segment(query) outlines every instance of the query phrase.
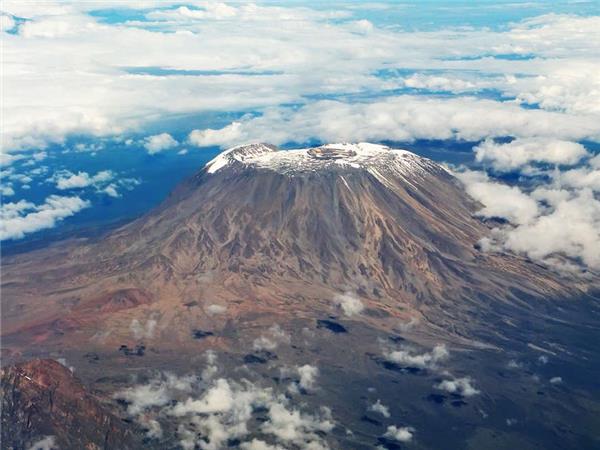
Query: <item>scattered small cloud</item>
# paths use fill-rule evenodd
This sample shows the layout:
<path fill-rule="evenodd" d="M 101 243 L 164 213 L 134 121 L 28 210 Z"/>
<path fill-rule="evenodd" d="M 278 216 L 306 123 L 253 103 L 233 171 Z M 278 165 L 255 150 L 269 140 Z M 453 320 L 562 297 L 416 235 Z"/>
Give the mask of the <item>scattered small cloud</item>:
<path fill-rule="evenodd" d="M 263 388 L 244 380 L 240 381 L 224 378 L 198 378 L 193 376 L 179 377 L 169 374 L 162 373 L 148 383 L 131 387 L 120 392 L 114 397 L 127 403 L 127 413 L 146 429 L 146 437 L 159 438 L 162 434 L 161 421 L 175 422 L 180 446 L 185 449 L 200 448 L 206 450 L 219 450 L 235 439 L 241 448 L 252 450 L 282 449 L 286 448 L 329 449 L 324 436 L 333 429 L 334 423 L 329 408 L 323 407 L 313 412 L 305 411 L 306 405 L 294 406 L 289 398 L 276 392 L 271 388 Z M 207 362 L 212 365 L 216 364 L 216 355 L 207 352 Z M 259 413 L 262 420 L 254 425 Z"/>
<path fill-rule="evenodd" d="M 46 436 L 41 439 L 33 443 L 27 450 L 58 450 L 59 447 L 57 445 L 55 436 Z"/>
<path fill-rule="evenodd" d="M 384 417 L 387 418 L 391 417 L 391 415 L 389 411 L 389 407 L 385 406 L 381 402 L 379 398 L 375 403 L 369 406 L 369 411 L 372 411 L 380 414 Z"/>
<path fill-rule="evenodd" d="M 27 234 L 42 230 L 55 227 L 57 223 L 64 219 L 73 215 L 85 208 L 89 207 L 91 203 L 76 196 L 62 196 L 52 195 L 47 197 L 44 203 L 38 205 L 22 200 L 15 203 L 3 203 L 0 207 L 0 240 L 20 239 Z"/>
<path fill-rule="evenodd" d="M 157 323 L 156 319 L 150 319 L 144 322 L 141 322 L 137 319 L 132 319 L 130 326 L 130 329 L 133 335 L 135 340 L 149 339 L 153 338 Z"/>
<path fill-rule="evenodd" d="M 519 369 L 523 368 L 523 364 L 516 360 L 512 359 L 508 361 L 507 366 L 508 368 L 513 369 Z"/>
<path fill-rule="evenodd" d="M 284 343 L 289 344 L 290 340 L 290 336 L 277 324 L 274 324 L 268 329 L 266 334 L 261 336 L 257 338 L 253 341 L 253 349 L 258 351 L 263 350 L 267 350 L 271 351 L 277 348 L 279 344 Z"/>
<path fill-rule="evenodd" d="M 412 441 L 415 432 L 414 428 L 410 427 L 399 427 L 392 425 L 387 427 L 387 429 L 383 437 L 395 440 L 399 442 L 408 442 Z"/>
<path fill-rule="evenodd" d="M 571 166 L 578 163 L 589 154 L 583 145 L 575 142 L 546 138 L 535 137 L 531 138 L 518 138 L 508 143 L 498 143 L 491 139 L 487 139 L 474 148 L 477 161 L 490 165 L 494 170 L 503 172 L 517 170 L 533 163 L 544 163 L 556 165 L 566 165 Z"/>
<path fill-rule="evenodd" d="M 436 346 L 429 352 L 419 353 L 413 348 L 405 346 L 398 350 L 388 350 L 383 354 L 387 360 L 404 366 L 411 367 L 434 369 L 437 368 L 440 363 L 446 361 L 449 357 L 449 353 L 445 345 L 441 344 Z"/>
<path fill-rule="evenodd" d="M 364 306 L 358 296 L 352 292 L 348 291 L 343 294 L 336 294 L 334 297 L 334 303 L 340 307 L 344 313 L 348 317 L 359 314 L 364 310 Z"/>
<path fill-rule="evenodd" d="M 206 309 L 207 313 L 212 316 L 213 315 L 218 315 L 223 314 L 227 311 L 227 307 L 223 305 L 217 304 L 210 304 Z"/>
<path fill-rule="evenodd" d="M 481 392 L 474 388 L 472 384 L 472 379 L 469 377 L 463 377 L 461 378 L 456 378 L 449 380 L 444 380 L 433 386 L 437 389 L 445 391 L 454 394 L 458 394 L 463 396 L 468 397 L 479 394 Z"/>
<path fill-rule="evenodd" d="M 538 216 L 538 206 L 536 201 L 516 187 L 493 181 L 484 172 L 472 171 L 465 171 L 454 174 L 465 184 L 467 193 L 476 200 L 482 203 L 484 207 L 478 211 L 478 215 L 489 218 L 502 218 L 516 224 L 523 224 L 530 223 Z"/>
<path fill-rule="evenodd" d="M 561 384 L 563 381 L 562 377 L 558 376 L 550 378 L 550 383 L 553 384 Z"/>
<path fill-rule="evenodd" d="M 403 322 L 398 325 L 398 329 L 402 332 L 407 332 L 411 330 L 416 327 L 419 323 L 419 319 L 415 317 L 411 317 L 408 322 Z"/>
<path fill-rule="evenodd" d="M 170 134 L 166 133 L 163 133 L 155 135 L 149 136 L 144 139 L 144 146 L 149 154 L 151 155 L 176 147 L 178 143 Z"/>
<path fill-rule="evenodd" d="M 69 171 L 62 171 L 56 174 L 53 178 L 56 184 L 57 189 L 64 190 L 81 189 L 90 186 L 97 186 L 103 183 L 106 183 L 114 178 L 114 173 L 109 170 L 101 171 L 91 177 L 87 172 L 79 172 L 75 174 Z"/>

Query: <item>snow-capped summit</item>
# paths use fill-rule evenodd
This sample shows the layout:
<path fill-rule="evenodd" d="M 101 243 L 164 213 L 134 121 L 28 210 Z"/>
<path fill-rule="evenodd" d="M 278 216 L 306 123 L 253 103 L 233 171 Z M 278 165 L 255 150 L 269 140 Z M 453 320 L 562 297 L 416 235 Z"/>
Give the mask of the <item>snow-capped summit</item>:
<path fill-rule="evenodd" d="M 234 147 L 223 152 L 206 164 L 206 172 L 213 174 L 229 165 L 251 166 L 262 169 L 267 169 L 291 175 L 328 169 L 366 169 L 376 175 L 390 170 L 401 173 L 417 173 L 435 168 L 439 170 L 440 166 L 429 160 L 406 150 L 396 149 L 383 145 L 363 142 L 359 143 L 330 143 L 318 147 L 287 150 L 281 150 L 271 144 L 256 143 Z"/>

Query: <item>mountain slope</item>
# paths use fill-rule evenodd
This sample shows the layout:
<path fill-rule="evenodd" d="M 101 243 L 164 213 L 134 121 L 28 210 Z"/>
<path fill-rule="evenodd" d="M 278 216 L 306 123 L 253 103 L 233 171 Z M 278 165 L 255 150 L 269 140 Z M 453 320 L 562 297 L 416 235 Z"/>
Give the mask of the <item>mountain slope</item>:
<path fill-rule="evenodd" d="M 85 342 L 99 346 L 115 346 L 136 334 L 134 325 L 153 323 L 152 331 L 141 335 L 158 347 L 193 345 L 189 336 L 198 328 L 222 335 L 219 345 L 231 345 L 226 330 L 232 327 L 238 332 L 266 321 L 316 318 L 341 312 L 336 306 L 336 295 L 347 293 L 365 306 L 365 313 L 355 318 L 383 330 L 392 330 L 404 321 L 419 320 L 424 324 L 423 339 L 427 336 L 465 342 L 477 341 L 487 332 L 486 322 L 553 297 L 578 294 L 578 281 L 562 278 L 546 269 L 514 255 L 492 255 L 479 252 L 475 245 L 489 230 L 474 214 L 479 207 L 465 192 L 459 182 L 440 165 L 408 152 L 371 144 L 333 144 L 313 149 L 282 151 L 268 144 L 255 144 L 228 149 L 179 186 L 161 206 L 97 242 L 78 242 L 10 259 L 4 267 L 3 333 L 8 344 L 20 348 L 34 342 L 46 345 L 74 345 L 70 338 L 76 334 Z M 214 315 L 211 305 L 227 311 Z"/>

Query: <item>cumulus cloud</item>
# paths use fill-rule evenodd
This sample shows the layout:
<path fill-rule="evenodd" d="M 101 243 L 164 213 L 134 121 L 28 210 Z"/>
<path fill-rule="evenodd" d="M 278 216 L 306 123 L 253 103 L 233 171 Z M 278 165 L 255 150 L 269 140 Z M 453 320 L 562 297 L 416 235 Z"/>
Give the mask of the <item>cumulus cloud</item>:
<path fill-rule="evenodd" d="M 63 171 L 56 174 L 54 178 L 57 189 L 62 190 L 81 189 L 92 185 L 96 186 L 114 179 L 114 173 L 109 170 L 99 171 L 96 175 L 91 176 L 86 172 L 79 172 L 75 174 L 69 171 Z"/>
<path fill-rule="evenodd" d="M 186 393 L 191 391 L 198 381 L 195 376 L 179 377 L 170 373 L 161 373 L 147 384 L 139 385 L 125 389 L 116 393 L 114 398 L 125 401 L 128 404 L 127 409 L 129 415 L 136 416 L 151 408 L 167 405 L 177 393 Z"/>
<path fill-rule="evenodd" d="M 324 436 L 334 428 L 334 422 L 330 410 L 324 406 L 312 412 L 306 410 L 306 405 L 294 406 L 289 397 L 278 393 L 271 388 L 263 388 L 243 379 L 239 381 L 223 378 L 186 376 L 180 377 L 167 373 L 160 373 L 148 383 L 135 386 L 122 390 L 114 397 L 126 403 L 128 414 L 144 427 L 148 438 L 160 438 L 163 434 L 161 422 L 175 423 L 180 446 L 185 449 L 200 448 L 206 450 L 221 449 L 233 440 L 239 441 L 240 448 L 251 450 L 263 450 L 293 448 L 320 449 L 324 450 L 329 448 Z M 304 366 L 297 371 L 314 383 L 315 372 Z M 210 350 L 206 355 L 208 366 L 216 366 L 216 354 Z"/>
<path fill-rule="evenodd" d="M 316 384 L 316 380 L 318 376 L 319 372 L 318 367 L 307 364 L 297 368 L 297 371 L 300 378 L 298 385 L 300 388 L 306 391 L 310 391 L 314 389 Z"/>
<path fill-rule="evenodd" d="M 146 339 L 152 339 L 154 336 L 154 334 L 157 323 L 156 319 L 150 319 L 143 323 L 137 319 L 133 319 L 130 325 L 130 329 L 133 335 L 135 340 Z"/>
<path fill-rule="evenodd" d="M 491 139 L 486 140 L 474 148 L 476 155 L 476 160 L 490 165 L 497 171 L 509 171 L 521 168 L 532 163 L 545 163 L 557 165 L 575 165 L 589 154 L 583 145 L 575 142 L 536 137 L 516 139 L 508 143 L 498 143 Z"/>
<path fill-rule="evenodd" d="M 600 139 L 600 135 L 595 118 L 538 110 L 525 110 L 512 103 L 466 97 L 441 99 L 408 95 L 402 95 L 379 100 L 351 104 L 345 102 L 328 100 L 318 101 L 299 108 L 267 108 L 262 115 L 233 123 L 219 130 L 195 130 L 190 135 L 190 142 L 200 145 L 217 145 L 227 147 L 247 142 L 262 141 L 278 144 L 289 142 L 305 142 L 315 138 L 327 142 L 352 141 L 380 141 L 385 140 L 408 141 L 419 139 L 461 139 L 475 141 L 491 137 L 514 136 L 527 138 L 541 136 L 558 139 L 574 140 L 583 139 Z M 201 137 L 192 140 L 192 136 Z"/>
<path fill-rule="evenodd" d="M 261 135 L 272 126 L 279 139 L 284 139 L 283 121 L 294 123 L 288 136 L 312 134 L 324 140 L 342 134 L 335 121 L 342 119 L 352 133 L 341 140 L 365 140 L 371 136 L 394 140 L 401 136 L 478 136 L 493 128 L 491 135 L 544 135 L 541 131 L 576 139 L 591 133 L 590 124 L 597 123 L 599 86 L 595 39 L 600 19 L 573 15 L 547 15 L 507 25 L 506 29 L 443 29 L 422 31 L 376 26 L 351 5 L 333 11 L 307 7 L 244 4 L 198 3 L 193 7 L 167 2 L 128 3 L 127 8 L 145 8 L 139 19 L 113 24 L 89 13 L 93 8 L 89 2 L 46 2 L 41 6 L 15 1 L 3 2 L 2 23 L 15 32 L 4 36 L 6 93 L 19 92 L 4 99 L 6 147 L 12 150 L 46 146 L 48 142 L 63 142 L 70 134 L 110 135 L 135 130 L 164 117 L 210 111 L 259 111 L 277 105 L 304 102 L 315 94 L 387 93 L 403 87 L 475 94 L 482 88 L 498 91 L 515 101 L 476 103 L 453 113 L 445 109 L 453 104 L 425 96 L 413 102 L 407 97 L 391 108 L 380 101 L 344 112 L 349 105 L 321 105 L 315 109 L 301 108 L 298 118 L 279 118 L 271 111 L 267 121 L 231 126 L 220 133 L 200 133 L 198 145 L 228 145 L 232 139 L 244 140 L 253 128 L 262 128 Z M 414 74 L 378 76 L 378 69 L 389 70 L 402 54 L 402 65 L 396 69 L 413 68 Z M 496 57 L 503 54 L 534 55 L 539 57 L 514 61 Z M 55 61 L 67 61 L 79 70 L 67 70 Z M 543 111 L 521 108 L 518 104 L 534 104 Z M 14 14 L 28 20 L 15 25 Z M 283 116 L 289 116 L 290 108 L 281 108 Z M 415 129 L 410 129 L 410 118 L 415 117 Z M 201 44 L 203 52 L 189 52 Z M 201 67 L 206 73 L 193 73 Z M 423 100 L 423 109 L 415 105 Z"/>
<path fill-rule="evenodd" d="M 55 436 L 45 436 L 45 437 L 37 441 L 30 446 L 27 450 L 55 450 L 59 448 L 56 444 L 56 440 Z"/>
<path fill-rule="evenodd" d="M 553 377 L 550 379 L 550 383 L 553 384 L 559 384 L 563 382 L 562 377 L 556 376 L 558 377 Z"/>
<path fill-rule="evenodd" d="M 401 442 L 408 442 L 412 441 L 415 432 L 414 428 L 410 427 L 399 427 L 392 425 L 387 427 L 388 428 L 383 436 L 386 438 L 395 440 Z"/>
<path fill-rule="evenodd" d="M 336 294 L 333 299 L 335 304 L 341 308 L 345 315 L 349 317 L 355 315 L 359 314 L 364 310 L 364 305 L 355 293 L 347 291 L 343 294 Z"/>
<path fill-rule="evenodd" d="M 43 204 L 36 205 L 30 202 L 22 200 L 15 203 L 4 203 L 0 208 L 0 240 L 19 239 L 30 233 L 53 227 L 62 220 L 75 214 L 85 208 L 90 207 L 90 202 L 75 196 L 68 197 L 64 196 L 50 195 Z"/>
<path fill-rule="evenodd" d="M 439 364 L 445 361 L 449 358 L 449 353 L 445 345 L 441 344 L 435 346 L 430 352 L 418 353 L 415 349 L 405 346 L 398 350 L 389 349 L 384 352 L 384 355 L 387 360 L 398 364 L 410 367 L 425 368 L 433 369 L 437 368 Z"/>
<path fill-rule="evenodd" d="M 408 322 L 403 322 L 398 325 L 398 329 L 402 332 L 407 332 L 411 330 L 416 327 L 419 323 L 419 319 L 415 317 L 411 317 Z"/>
<path fill-rule="evenodd" d="M 369 411 L 372 411 L 380 414 L 384 417 L 387 418 L 391 417 L 391 415 L 389 411 L 389 407 L 385 406 L 381 402 L 379 398 L 375 403 L 369 406 Z"/>
<path fill-rule="evenodd" d="M 15 195 L 15 192 L 12 186 L 7 184 L 4 184 L 0 186 L 0 195 L 3 196 L 11 196 Z"/>
<path fill-rule="evenodd" d="M 530 223 L 538 214 L 538 207 L 536 201 L 516 187 L 493 181 L 484 172 L 470 171 L 456 173 L 457 176 L 465 185 L 467 193 L 476 200 L 482 203 L 485 206 L 477 212 L 480 216 L 492 218 L 502 218 L 517 224 L 521 224 Z"/>
<path fill-rule="evenodd" d="M 581 258 L 584 264 L 594 268 L 600 268 L 600 202 L 596 199 L 591 191 L 586 189 L 579 192 L 571 198 L 559 202 L 551 213 L 539 217 L 535 222 L 521 225 L 507 233 L 503 243 L 504 247 L 517 252 L 523 252 L 536 259 L 544 259 L 554 254 L 559 253 L 575 258 Z"/>
<path fill-rule="evenodd" d="M 160 152 L 166 150 L 176 147 L 178 143 L 170 134 L 166 133 L 160 133 L 162 134 L 153 135 L 146 138 L 145 139 L 143 144 L 149 154 L 152 155 Z"/>
<path fill-rule="evenodd" d="M 239 447 L 243 450 L 284 450 L 284 448 L 278 445 L 271 445 L 262 440 L 256 439 L 252 439 L 251 441 L 242 443 Z"/>
<path fill-rule="evenodd" d="M 274 324 L 268 329 L 266 334 L 260 336 L 253 341 L 253 349 L 258 351 L 263 350 L 267 350 L 271 351 L 277 348 L 279 344 L 284 343 L 290 343 L 290 337 L 278 324 Z"/>
<path fill-rule="evenodd" d="M 572 271 L 581 265 L 594 269 L 600 268 L 600 203 L 595 194 L 600 188 L 600 171 L 595 167 L 599 157 L 595 155 L 578 168 L 563 170 L 554 169 L 548 172 L 542 172 L 540 177 L 533 179 L 533 188 L 529 187 L 529 192 L 516 186 L 510 186 L 494 179 L 485 173 L 466 170 L 455 174 L 465 184 L 466 190 L 473 198 L 484 204 L 478 212 L 480 216 L 506 219 L 510 224 L 493 229 L 491 233 L 480 242 L 483 251 L 508 251 L 525 254 L 531 258 L 550 264 L 562 270 Z M 582 148 L 572 147 L 574 151 L 573 155 L 584 155 Z M 575 156 L 573 161 L 580 157 Z"/>
<path fill-rule="evenodd" d="M 472 379 L 469 377 L 463 377 L 461 378 L 456 378 L 442 381 L 434 386 L 435 388 L 454 394 L 458 394 L 463 396 L 468 397 L 481 393 L 472 385 Z"/>
<path fill-rule="evenodd" d="M 514 211 L 509 211 L 511 198 L 503 197 L 479 199 L 495 206 L 491 208 L 487 207 L 479 214 L 485 214 L 491 210 L 496 216 L 506 217 L 517 225 L 494 229 L 489 237 L 482 239 L 482 250 L 507 250 L 525 254 L 532 258 L 565 268 L 571 267 L 557 258 L 566 256 L 591 268 L 600 268 L 600 203 L 589 188 L 575 191 L 549 190 L 538 189 L 525 201 L 526 195 L 520 192 L 515 196 L 521 203 L 516 202 Z M 533 211 L 534 198 L 548 202 L 550 206 L 541 213 L 537 205 Z M 519 210 L 519 206 L 528 204 L 528 208 Z M 503 201 L 503 204 L 493 203 Z"/>
<path fill-rule="evenodd" d="M 241 129 L 243 125 L 239 122 L 233 122 L 222 129 L 213 129 L 195 130 L 191 131 L 188 137 L 188 141 L 192 144 L 200 147 L 219 146 L 223 147 L 229 145 L 230 143 L 239 141 L 242 137 Z"/>
<path fill-rule="evenodd" d="M 208 314 L 211 315 L 219 315 L 224 313 L 227 311 L 227 307 L 223 305 L 215 304 L 210 304 L 206 309 Z"/>

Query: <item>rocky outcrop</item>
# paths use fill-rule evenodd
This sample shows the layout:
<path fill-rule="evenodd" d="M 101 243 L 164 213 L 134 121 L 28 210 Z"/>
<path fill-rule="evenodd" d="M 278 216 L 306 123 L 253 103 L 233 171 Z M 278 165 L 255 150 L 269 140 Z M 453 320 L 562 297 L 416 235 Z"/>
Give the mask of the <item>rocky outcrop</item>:
<path fill-rule="evenodd" d="M 2 438 L 2 449 L 12 449 L 16 450 L 34 448 L 49 448 L 72 449 L 119 449 L 140 448 L 138 438 L 128 425 L 115 416 L 92 395 L 85 388 L 69 369 L 54 360 L 39 360 L 39 359 L 3 368 L 1 372 Z"/>

